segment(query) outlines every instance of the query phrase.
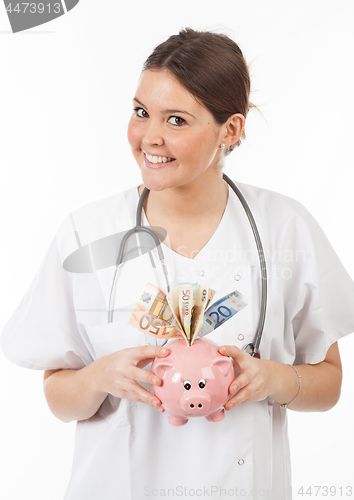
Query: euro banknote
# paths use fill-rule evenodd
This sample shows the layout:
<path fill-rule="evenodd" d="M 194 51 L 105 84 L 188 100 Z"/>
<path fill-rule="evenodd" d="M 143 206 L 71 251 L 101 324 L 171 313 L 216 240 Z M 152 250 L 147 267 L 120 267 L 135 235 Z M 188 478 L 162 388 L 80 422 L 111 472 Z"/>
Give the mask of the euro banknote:
<path fill-rule="evenodd" d="M 234 291 L 221 298 L 213 304 L 209 306 L 216 292 L 208 286 L 195 283 L 180 283 L 166 295 L 160 288 L 150 283 L 146 284 L 134 309 L 128 324 L 143 332 L 161 339 L 184 338 L 188 345 L 192 345 L 196 337 L 201 337 L 213 331 L 233 316 L 247 305 L 246 301 L 240 292 Z"/>
<path fill-rule="evenodd" d="M 183 325 L 183 331 L 189 344 L 191 344 L 191 329 L 192 317 L 194 320 L 194 306 L 195 300 L 196 290 L 198 286 L 197 283 L 183 283 L 179 285 L 179 311 L 182 327 Z"/>
<path fill-rule="evenodd" d="M 193 321 L 191 327 L 191 333 L 190 344 L 192 344 L 195 339 L 200 333 L 203 327 L 204 323 L 204 314 L 207 308 L 215 293 L 215 291 L 208 287 L 204 285 L 199 285 L 196 290 L 196 294 L 194 303 L 193 316 Z"/>
<path fill-rule="evenodd" d="M 132 315 L 129 320 L 128 324 L 144 333 L 148 334 L 161 339 L 180 338 L 184 337 L 180 326 L 176 320 L 174 315 L 171 310 L 167 300 L 166 295 L 160 288 L 150 283 L 147 283 L 141 293 L 139 299 L 134 308 Z"/>
<path fill-rule="evenodd" d="M 210 301 L 216 292 L 209 287 L 197 283 L 186 282 L 180 283 L 168 293 L 167 298 L 171 309 L 176 318 L 176 322 L 180 325 L 183 334 L 188 344 L 191 345 L 201 330 L 203 325 L 202 316 Z"/>
<path fill-rule="evenodd" d="M 214 330 L 224 323 L 245 307 L 247 303 L 241 293 L 237 291 L 233 291 L 220 299 L 210 306 L 205 312 L 203 316 L 203 325 L 198 337 L 202 337 Z"/>

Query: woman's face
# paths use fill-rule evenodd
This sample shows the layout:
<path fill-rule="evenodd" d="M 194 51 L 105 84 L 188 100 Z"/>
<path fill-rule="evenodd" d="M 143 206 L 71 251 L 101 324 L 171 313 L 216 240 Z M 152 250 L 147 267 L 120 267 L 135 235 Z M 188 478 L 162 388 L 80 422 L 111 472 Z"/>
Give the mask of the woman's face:
<path fill-rule="evenodd" d="M 201 175 L 209 169 L 216 170 L 221 166 L 221 152 L 220 148 L 225 130 L 223 126 L 216 123 L 211 113 L 194 98 L 183 85 L 167 70 L 145 70 L 141 75 L 134 100 L 134 112 L 129 123 L 128 132 L 128 138 L 134 156 L 141 170 L 144 184 L 151 190 L 159 191 L 188 184 Z"/>

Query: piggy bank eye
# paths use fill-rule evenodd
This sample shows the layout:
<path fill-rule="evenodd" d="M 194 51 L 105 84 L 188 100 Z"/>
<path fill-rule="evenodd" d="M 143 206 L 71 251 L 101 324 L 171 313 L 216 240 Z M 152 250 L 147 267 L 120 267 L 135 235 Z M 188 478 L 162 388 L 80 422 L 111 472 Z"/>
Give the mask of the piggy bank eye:
<path fill-rule="evenodd" d="M 205 387 L 206 383 L 207 382 L 203 379 L 200 379 L 198 383 L 199 387 L 199 388 L 203 389 Z"/>
<path fill-rule="evenodd" d="M 191 388 L 191 384 L 189 380 L 185 380 L 183 384 L 185 389 L 188 390 L 192 389 Z"/>

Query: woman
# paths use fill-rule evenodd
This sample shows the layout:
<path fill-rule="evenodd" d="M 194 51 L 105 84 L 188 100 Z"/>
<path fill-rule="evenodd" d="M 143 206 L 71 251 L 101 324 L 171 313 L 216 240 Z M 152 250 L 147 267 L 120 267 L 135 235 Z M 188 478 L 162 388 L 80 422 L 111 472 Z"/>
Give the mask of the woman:
<path fill-rule="evenodd" d="M 128 139 L 142 175 L 142 185 L 74 210 L 63 223 L 32 286 L 2 334 L 2 348 L 10 360 L 22 366 L 45 370 L 44 389 L 51 412 L 64 422 L 78 420 L 76 447 L 72 473 L 65 499 L 139 499 L 151 496 L 250 497 L 275 500 L 292 498 L 286 408 L 298 411 L 324 411 L 333 407 L 340 397 L 341 365 L 337 340 L 354 330 L 353 283 L 316 222 L 298 202 L 270 191 L 244 185 L 239 185 L 256 219 L 265 251 L 269 280 L 268 307 L 259 360 L 241 350 L 254 339 L 260 311 L 260 273 L 253 235 L 241 204 L 222 177 L 223 160 L 242 140 L 249 107 L 250 81 L 247 66 L 239 47 L 226 36 L 186 29 L 157 47 L 146 62 L 133 100 L 134 110 L 128 129 Z M 229 390 L 234 395 L 226 405 L 226 419 L 214 424 L 202 418 L 190 419 L 187 425 L 175 428 L 169 425 L 160 400 L 152 394 L 151 386 L 162 382 L 149 371 L 149 363 L 156 357 L 168 356 L 168 348 L 128 324 L 144 285 L 149 282 L 166 289 L 161 269 L 152 266 L 146 253 L 126 261 L 120 273 L 115 297 L 113 322 L 106 323 L 114 265 L 99 266 L 93 257 L 91 270 L 81 263 L 70 270 L 70 259 L 90 243 L 127 230 L 134 225 L 137 202 L 145 185 L 150 191 L 143 205 L 142 224 L 157 227 L 165 256 L 171 288 L 183 281 L 204 283 L 217 291 L 216 299 L 238 288 L 249 304 L 246 308 L 208 336 L 222 346 L 220 352 L 233 358 L 237 376 Z M 164 240 L 161 228 L 168 233 Z"/>

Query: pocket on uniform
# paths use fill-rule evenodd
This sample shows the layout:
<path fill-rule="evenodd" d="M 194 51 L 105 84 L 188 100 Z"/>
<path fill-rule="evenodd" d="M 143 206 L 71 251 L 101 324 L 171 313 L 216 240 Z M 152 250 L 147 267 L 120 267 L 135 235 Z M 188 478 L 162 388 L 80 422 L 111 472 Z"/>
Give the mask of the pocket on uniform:
<path fill-rule="evenodd" d="M 98 326 L 86 328 L 88 338 L 92 346 L 96 359 L 123 349 L 140 346 L 145 344 L 145 335 L 141 332 L 118 322 L 114 322 Z M 105 402 L 102 409 L 99 414 L 105 414 L 105 416 L 117 410 L 118 406 L 122 410 L 126 407 L 130 407 L 139 406 L 143 404 L 137 401 L 124 398 L 115 398 L 110 395 Z M 151 385 L 143 382 L 138 382 L 142 387 L 152 393 Z M 150 371 L 151 363 L 150 363 L 143 368 L 147 371 Z"/>
<path fill-rule="evenodd" d="M 247 304 L 244 308 L 211 333 L 206 336 L 220 345 L 235 345 L 241 349 L 250 343 L 254 342 L 260 314 L 261 293 L 260 282 L 260 274 L 259 267 L 244 263 L 241 267 L 236 267 L 231 276 L 235 277 L 233 282 L 227 283 L 227 289 L 225 289 L 225 294 L 235 290 L 241 293 Z"/>
<path fill-rule="evenodd" d="M 102 356 L 124 349 L 132 347 L 136 347 L 144 344 L 145 342 L 143 333 L 118 321 L 114 322 L 92 327 L 86 327 L 86 331 L 90 342 L 96 355 L 96 359 Z"/>

